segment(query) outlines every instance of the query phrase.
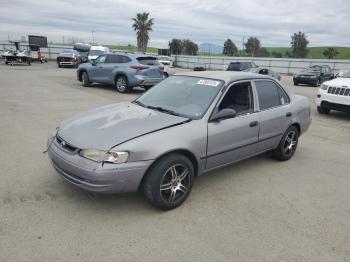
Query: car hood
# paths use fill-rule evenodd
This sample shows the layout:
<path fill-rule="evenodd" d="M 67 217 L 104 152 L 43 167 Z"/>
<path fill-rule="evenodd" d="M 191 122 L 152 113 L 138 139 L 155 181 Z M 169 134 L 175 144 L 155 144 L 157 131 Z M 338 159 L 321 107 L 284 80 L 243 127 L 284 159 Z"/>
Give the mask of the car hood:
<path fill-rule="evenodd" d="M 158 130 L 185 123 L 189 119 L 160 112 L 142 107 L 133 103 L 125 102 L 110 105 L 98 108 L 81 114 L 75 117 L 66 120 L 61 123 L 58 128 L 58 135 L 66 142 L 75 147 L 82 149 L 94 149 L 107 150 L 117 145 L 135 138 Z"/>
<path fill-rule="evenodd" d="M 350 87 L 350 78 L 343 78 L 339 77 L 341 78 L 336 78 L 332 80 L 324 82 L 323 84 L 330 86 L 345 87 Z"/>

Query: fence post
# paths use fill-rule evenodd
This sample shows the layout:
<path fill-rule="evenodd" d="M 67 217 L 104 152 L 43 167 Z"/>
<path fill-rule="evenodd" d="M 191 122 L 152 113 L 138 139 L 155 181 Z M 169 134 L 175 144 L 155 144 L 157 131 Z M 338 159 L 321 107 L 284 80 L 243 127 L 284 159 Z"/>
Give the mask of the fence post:
<path fill-rule="evenodd" d="M 50 61 L 51 59 L 51 48 L 52 47 L 48 46 L 48 55 Z"/>

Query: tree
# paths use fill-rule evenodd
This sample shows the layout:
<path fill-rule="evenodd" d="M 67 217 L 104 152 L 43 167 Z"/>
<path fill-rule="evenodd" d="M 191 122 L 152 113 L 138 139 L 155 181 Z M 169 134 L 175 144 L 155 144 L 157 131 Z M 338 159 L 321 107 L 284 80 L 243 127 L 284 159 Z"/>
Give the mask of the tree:
<path fill-rule="evenodd" d="M 188 39 L 182 41 L 183 45 L 182 53 L 186 55 L 197 55 L 198 49 L 198 45 L 190 40 Z"/>
<path fill-rule="evenodd" d="M 153 18 L 149 18 L 149 13 L 144 12 L 142 13 L 137 13 L 135 18 L 131 18 L 134 22 L 132 26 L 137 36 L 137 42 L 138 50 L 144 52 L 146 52 L 147 46 L 149 39 L 149 32 L 153 30 L 152 27 L 154 23 L 154 19 Z"/>
<path fill-rule="evenodd" d="M 223 52 L 224 55 L 233 56 L 237 54 L 238 50 L 236 46 L 231 39 L 227 39 L 224 43 L 224 47 Z"/>
<path fill-rule="evenodd" d="M 169 43 L 169 49 L 171 54 L 173 54 L 178 55 L 182 53 L 183 45 L 183 44 L 182 40 L 178 39 L 172 39 Z"/>
<path fill-rule="evenodd" d="M 253 55 L 257 54 L 261 47 L 260 44 L 260 40 L 256 37 L 250 37 L 245 44 L 246 52 L 252 56 L 255 56 Z"/>
<path fill-rule="evenodd" d="M 295 58 L 304 58 L 307 56 L 309 49 L 308 51 L 307 46 L 309 43 L 308 39 L 307 41 L 307 36 L 303 33 L 302 32 L 294 33 L 294 34 L 295 35 L 291 36 L 292 40 L 291 44 L 292 46 L 292 56 Z"/>
<path fill-rule="evenodd" d="M 336 48 L 330 47 L 326 49 L 325 49 L 323 53 L 323 55 L 329 59 L 332 59 L 336 57 L 339 53 Z"/>

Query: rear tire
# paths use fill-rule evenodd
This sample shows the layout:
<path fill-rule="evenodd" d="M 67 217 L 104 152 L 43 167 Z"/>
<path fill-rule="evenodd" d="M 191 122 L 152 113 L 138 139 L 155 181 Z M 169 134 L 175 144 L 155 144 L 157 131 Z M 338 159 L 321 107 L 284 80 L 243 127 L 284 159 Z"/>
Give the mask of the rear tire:
<path fill-rule="evenodd" d="M 331 111 L 330 110 L 329 108 L 326 108 L 321 105 L 322 106 L 317 106 L 317 110 L 319 114 L 327 114 Z"/>
<path fill-rule="evenodd" d="M 164 77 L 164 78 L 168 78 L 169 76 L 167 72 L 165 72 L 163 73 Z"/>
<path fill-rule="evenodd" d="M 82 85 L 85 87 L 89 87 L 90 84 L 89 79 L 87 72 L 83 72 L 82 75 Z"/>
<path fill-rule="evenodd" d="M 127 93 L 129 90 L 127 78 L 124 76 L 118 76 L 116 79 L 115 84 L 116 90 L 120 93 Z"/>
<path fill-rule="evenodd" d="M 296 150 L 298 144 L 299 132 L 296 126 L 292 125 L 287 130 L 283 136 L 278 146 L 273 152 L 273 157 L 278 160 L 281 161 L 286 161 L 290 159 L 294 154 Z"/>
<path fill-rule="evenodd" d="M 186 199 L 190 193 L 193 185 L 194 173 L 193 163 L 186 157 L 180 154 L 174 153 L 161 158 L 150 168 L 145 176 L 142 186 L 145 196 L 152 205 L 160 209 L 165 210 L 173 209 L 181 205 Z"/>

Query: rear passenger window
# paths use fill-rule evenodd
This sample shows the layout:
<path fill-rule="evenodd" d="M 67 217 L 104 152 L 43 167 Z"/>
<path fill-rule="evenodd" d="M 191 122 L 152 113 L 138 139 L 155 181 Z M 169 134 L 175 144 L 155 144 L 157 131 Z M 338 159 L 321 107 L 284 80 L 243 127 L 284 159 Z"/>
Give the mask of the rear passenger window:
<path fill-rule="evenodd" d="M 281 89 L 278 85 L 271 81 L 256 81 L 255 84 L 258 96 L 259 102 L 260 110 L 262 110 L 274 107 L 281 105 L 283 105 L 289 102 L 288 96 Z"/>
<path fill-rule="evenodd" d="M 132 60 L 128 57 L 123 55 L 109 55 L 108 58 L 108 63 L 127 63 L 131 61 Z"/>

